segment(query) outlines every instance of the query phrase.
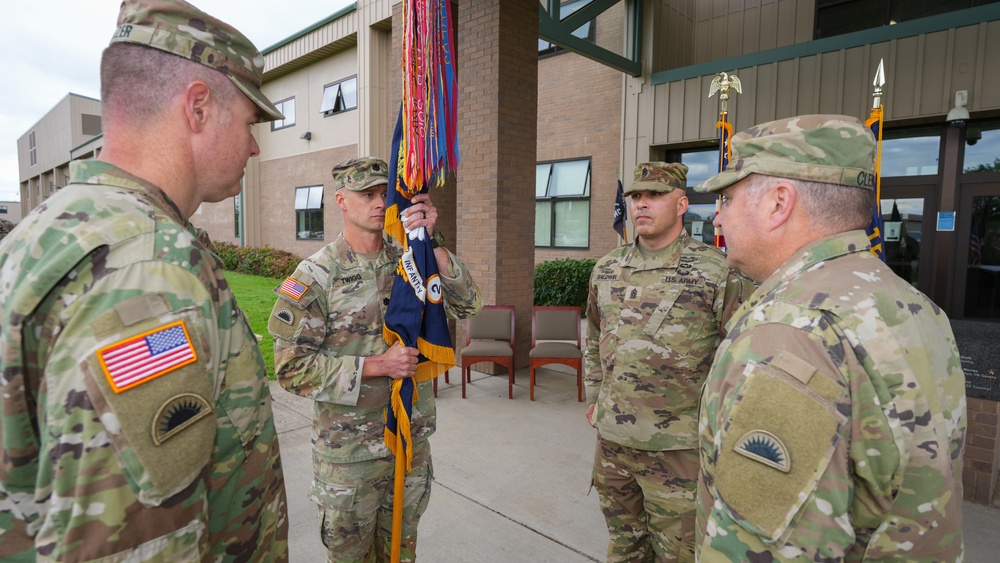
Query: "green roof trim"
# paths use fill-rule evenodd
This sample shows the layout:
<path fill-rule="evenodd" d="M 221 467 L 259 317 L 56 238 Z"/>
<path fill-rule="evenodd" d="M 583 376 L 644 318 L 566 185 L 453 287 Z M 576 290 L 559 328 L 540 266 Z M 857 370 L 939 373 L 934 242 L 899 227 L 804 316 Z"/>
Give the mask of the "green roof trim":
<path fill-rule="evenodd" d="M 262 55 L 267 55 L 292 42 L 324 26 L 357 10 L 357 1 L 348 5 L 326 18 L 317 22 L 282 40 L 262 50 Z"/>
<path fill-rule="evenodd" d="M 71 154 L 78 149 L 82 148 L 91 143 L 102 138 L 103 136 L 103 132 L 83 142 L 77 146 L 68 150 Z"/>
<path fill-rule="evenodd" d="M 977 24 L 1000 19 L 1000 2 L 982 6 L 860 31 L 723 59 L 655 73 L 651 77 L 651 84 L 656 85 L 716 74 L 786 60 L 804 57 L 934 32 Z"/>

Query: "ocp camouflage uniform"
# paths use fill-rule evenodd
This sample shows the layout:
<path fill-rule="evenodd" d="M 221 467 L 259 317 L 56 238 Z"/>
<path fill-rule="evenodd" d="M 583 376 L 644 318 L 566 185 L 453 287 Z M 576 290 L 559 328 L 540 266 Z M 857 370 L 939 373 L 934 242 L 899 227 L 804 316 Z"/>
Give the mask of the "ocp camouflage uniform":
<path fill-rule="evenodd" d="M 781 267 L 738 312 L 719 351 L 702 400 L 702 482 L 699 514 L 700 556 L 703 561 L 749 561 L 766 549 L 779 560 L 873 560 L 890 557 L 914 561 L 959 561 L 963 552 L 961 502 L 962 450 L 966 425 L 964 376 L 948 319 L 937 306 L 899 277 L 868 251 L 868 238 L 861 230 L 824 239 L 801 250 Z M 758 453 L 740 454 L 748 448 Z"/>
<path fill-rule="evenodd" d="M 900 278 L 869 252 L 869 239 L 863 230 L 847 231 L 804 244 L 770 275 L 730 321 L 727 337 L 720 346 L 702 395 L 699 421 L 702 473 L 699 483 L 698 554 L 702 561 L 847 560 L 961 561 L 963 557 L 962 516 L 962 455 L 966 427 L 964 374 L 948 318 L 933 302 Z M 855 189 L 870 189 L 875 140 L 861 121 L 843 116 L 802 116 L 759 125 L 733 137 L 734 166 L 700 186 L 698 190 L 721 190 L 751 173 L 818 182 Z"/>
<path fill-rule="evenodd" d="M 372 260 L 354 252 L 342 235 L 300 264 L 279 294 L 267 327 L 275 339 L 275 362 L 279 382 L 287 391 L 315 399 L 312 429 L 314 478 L 311 497 L 320 506 L 321 536 L 333 561 L 387 560 L 390 552 L 392 499 L 393 456 L 384 443 L 384 411 L 389 403 L 391 381 L 390 377 L 360 378 L 366 357 L 384 353 L 388 348 L 382 336 L 383 321 L 401 250 L 385 238 L 381 252 Z M 418 399 L 414 401 L 410 427 L 413 439 L 413 471 L 405 477 L 402 561 L 414 561 L 418 520 L 427 506 L 433 474 L 428 438 L 435 430 L 436 413 L 432 382 L 417 384 Z M 479 291 L 466 267 L 452 254 L 448 273 L 442 273 L 444 302 L 448 315 L 463 319 L 476 313 L 483 306 Z"/>
<path fill-rule="evenodd" d="M 287 513 L 278 445 L 261 351 L 224 277 L 220 261 L 203 247 L 175 204 L 158 188 L 105 162 L 71 162 L 71 183 L 36 208 L 0 246 L 0 458 L 0 553 L 13 560 L 287 561 Z M 155 353 L 157 344 L 184 353 L 131 379 L 116 363 L 114 347 L 145 336 Z"/>
<path fill-rule="evenodd" d="M 665 560 L 693 559 L 697 451 L 696 411 L 700 389 L 726 322 L 741 302 L 754 288 L 753 283 L 729 269 L 721 252 L 681 232 L 675 241 L 651 256 L 645 256 L 635 242 L 612 251 L 597 262 L 590 279 L 585 383 L 588 403 L 594 404 L 598 435 L 594 479 L 611 535 L 607 561 Z"/>

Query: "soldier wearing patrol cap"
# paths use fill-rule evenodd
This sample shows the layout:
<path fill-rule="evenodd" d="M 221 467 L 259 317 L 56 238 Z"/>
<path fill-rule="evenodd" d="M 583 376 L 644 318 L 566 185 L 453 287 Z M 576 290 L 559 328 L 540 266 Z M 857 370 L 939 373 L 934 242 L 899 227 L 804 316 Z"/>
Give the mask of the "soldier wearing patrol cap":
<path fill-rule="evenodd" d="M 635 166 L 634 181 L 625 191 L 638 237 L 597 261 L 590 282 L 585 382 L 588 404 L 587 418 L 599 430 L 592 478 L 610 531 L 607 561 L 694 561 L 695 494 L 698 469 L 696 414 L 698 392 L 729 317 L 755 286 L 728 267 L 720 251 L 688 236 L 682 225 L 688 201 L 685 192 L 687 166 L 678 163 L 648 162 Z"/>
<path fill-rule="evenodd" d="M 289 392 L 314 399 L 314 417 L 312 427 L 314 478 L 310 497 L 318 504 L 321 538 L 328 551 L 328 561 L 389 561 L 391 553 L 394 459 L 384 442 L 384 409 L 389 403 L 391 381 L 415 375 L 419 351 L 396 344 L 389 348 L 382 337 L 383 321 L 401 252 L 383 233 L 388 175 L 386 162 L 368 156 L 341 162 L 332 168 L 337 206 L 343 211 L 344 227 L 340 237 L 300 263 L 295 272 L 276 289 L 277 299 L 267 327 L 275 339 L 275 364 L 279 383 Z M 428 504 L 433 473 L 428 438 L 436 429 L 436 413 L 432 382 L 420 383 L 410 422 L 413 442 L 412 473 L 406 474 L 401 546 L 401 561 L 415 560 L 418 522 Z M 480 292 L 464 263 L 442 246 L 443 239 L 434 229 L 438 214 L 427 193 L 415 195 L 403 221 L 408 230 L 424 227 L 436 240 L 434 252 L 442 281 L 444 307 L 449 316 L 462 319 L 477 313 L 482 305 Z"/>
<path fill-rule="evenodd" d="M 180 0 L 130 0 L 123 2 L 116 31 L 101 60 L 104 147 L 99 159 L 71 163 L 70 184 L 33 211 L 0 246 L 0 503 L 0 554 L 16 560 L 91 561 L 286 561 L 288 520 L 277 439 L 262 354 L 223 275 L 222 265 L 198 238 L 188 219 L 202 202 L 217 202 L 236 194 L 247 159 L 259 151 L 249 126 L 282 116 L 259 90 L 263 68 L 260 52 L 240 32 Z"/>
<path fill-rule="evenodd" d="M 758 125 L 733 136 L 731 167 L 696 188 L 726 197 L 716 223 L 726 234 L 729 263 L 763 283 L 728 324 L 729 333 L 719 348 L 701 398 L 700 440 L 702 475 L 699 481 L 698 551 L 701 561 L 788 560 L 831 561 L 858 560 L 957 561 L 963 558 L 961 477 L 966 417 L 964 374 L 948 319 L 940 309 L 871 254 L 865 230 L 873 208 L 874 135 L 857 118 L 834 115 L 805 115 Z"/>

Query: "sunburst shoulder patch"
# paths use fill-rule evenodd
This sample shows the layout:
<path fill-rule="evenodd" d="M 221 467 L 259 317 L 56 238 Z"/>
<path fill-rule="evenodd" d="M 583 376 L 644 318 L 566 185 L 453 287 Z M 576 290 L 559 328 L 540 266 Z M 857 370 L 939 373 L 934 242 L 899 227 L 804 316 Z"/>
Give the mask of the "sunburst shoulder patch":
<path fill-rule="evenodd" d="M 294 318 L 293 313 L 288 309 L 283 308 L 278 310 L 274 313 L 274 317 L 288 325 L 292 325 Z"/>
<path fill-rule="evenodd" d="M 779 438 L 769 432 L 762 430 L 751 430 L 742 436 L 736 443 L 733 449 L 736 453 L 774 468 L 786 473 L 790 472 L 791 466 L 788 450 Z"/>
<path fill-rule="evenodd" d="M 159 408 L 153 420 L 151 431 L 153 442 L 159 446 L 196 422 L 212 413 L 213 409 L 206 399 L 195 393 L 184 393 L 170 398 Z"/>

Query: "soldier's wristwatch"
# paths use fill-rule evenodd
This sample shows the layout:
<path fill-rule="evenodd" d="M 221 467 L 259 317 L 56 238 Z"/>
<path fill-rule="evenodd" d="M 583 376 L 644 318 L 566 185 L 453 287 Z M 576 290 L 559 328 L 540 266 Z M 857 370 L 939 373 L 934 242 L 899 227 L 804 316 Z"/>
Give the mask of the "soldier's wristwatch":
<path fill-rule="evenodd" d="M 436 248 L 441 247 L 445 244 L 445 238 L 443 234 L 440 230 L 435 229 L 435 230 L 432 236 L 431 243 L 432 248 Z"/>

